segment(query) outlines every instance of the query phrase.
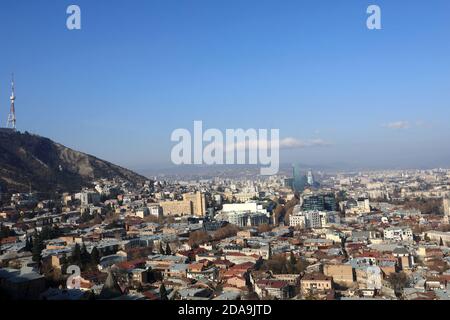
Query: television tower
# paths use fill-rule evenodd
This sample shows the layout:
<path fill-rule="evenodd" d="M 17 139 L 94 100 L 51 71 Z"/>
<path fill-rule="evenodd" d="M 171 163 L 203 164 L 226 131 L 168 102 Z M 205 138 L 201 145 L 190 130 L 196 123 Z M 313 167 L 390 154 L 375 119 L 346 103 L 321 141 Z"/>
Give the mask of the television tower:
<path fill-rule="evenodd" d="M 10 109 L 10 113 L 9 113 L 6 127 L 15 130 L 16 128 L 16 124 L 15 105 L 15 100 L 16 98 L 15 93 L 14 74 L 12 74 L 12 79 L 11 83 L 12 91 L 10 99 L 11 103 Z"/>

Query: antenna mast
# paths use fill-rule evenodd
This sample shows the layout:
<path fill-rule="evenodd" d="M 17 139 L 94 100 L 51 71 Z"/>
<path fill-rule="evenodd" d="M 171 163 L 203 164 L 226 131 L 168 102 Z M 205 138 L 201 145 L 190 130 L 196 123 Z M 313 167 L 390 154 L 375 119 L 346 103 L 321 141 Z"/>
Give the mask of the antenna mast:
<path fill-rule="evenodd" d="M 12 74 L 12 76 L 11 87 L 12 91 L 10 99 L 11 103 L 10 109 L 10 113 L 9 113 L 6 127 L 11 129 L 16 130 L 16 123 L 15 104 L 15 100 L 16 98 L 15 93 L 15 89 L 14 74 Z"/>

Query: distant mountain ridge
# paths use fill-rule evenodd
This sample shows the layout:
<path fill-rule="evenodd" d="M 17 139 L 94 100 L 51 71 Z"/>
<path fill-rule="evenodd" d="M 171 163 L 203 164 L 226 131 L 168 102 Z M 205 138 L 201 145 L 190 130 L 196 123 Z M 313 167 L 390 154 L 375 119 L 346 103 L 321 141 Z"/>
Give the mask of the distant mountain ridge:
<path fill-rule="evenodd" d="M 136 184 L 147 180 L 145 177 L 126 169 L 84 153 L 73 150 L 46 138 L 26 133 L 15 132 L 0 128 L 0 192 L 22 192 L 30 190 L 42 192 L 67 191 L 76 191 L 91 184 L 94 180 L 104 178 L 120 178 Z"/>

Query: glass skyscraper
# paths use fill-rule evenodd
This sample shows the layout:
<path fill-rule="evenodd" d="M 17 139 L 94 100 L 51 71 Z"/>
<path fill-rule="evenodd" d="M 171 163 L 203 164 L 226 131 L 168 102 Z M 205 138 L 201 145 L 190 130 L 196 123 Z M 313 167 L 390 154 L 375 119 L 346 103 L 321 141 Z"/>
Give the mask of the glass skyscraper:
<path fill-rule="evenodd" d="M 306 174 L 303 173 L 300 167 L 300 165 L 296 164 L 294 164 L 293 167 L 293 187 L 294 191 L 299 192 L 305 191 L 304 190 L 307 185 L 307 179 Z"/>

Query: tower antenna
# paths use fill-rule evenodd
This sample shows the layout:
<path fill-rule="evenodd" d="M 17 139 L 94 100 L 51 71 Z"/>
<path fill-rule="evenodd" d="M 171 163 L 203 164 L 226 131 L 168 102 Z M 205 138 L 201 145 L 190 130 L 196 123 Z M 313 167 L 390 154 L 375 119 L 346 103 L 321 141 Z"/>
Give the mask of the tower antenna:
<path fill-rule="evenodd" d="M 11 87 L 12 91 L 10 99 L 11 103 L 10 109 L 10 113 L 9 113 L 6 127 L 11 129 L 16 130 L 16 123 L 15 104 L 15 100 L 16 98 L 15 93 L 15 89 L 14 74 L 12 74 L 12 76 Z"/>

